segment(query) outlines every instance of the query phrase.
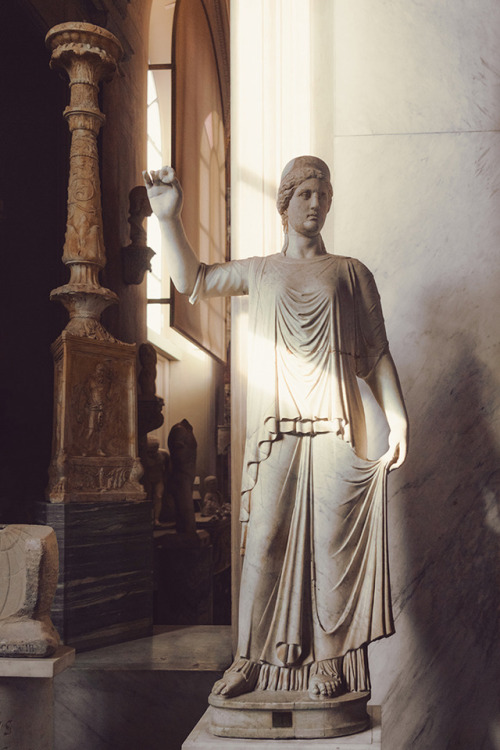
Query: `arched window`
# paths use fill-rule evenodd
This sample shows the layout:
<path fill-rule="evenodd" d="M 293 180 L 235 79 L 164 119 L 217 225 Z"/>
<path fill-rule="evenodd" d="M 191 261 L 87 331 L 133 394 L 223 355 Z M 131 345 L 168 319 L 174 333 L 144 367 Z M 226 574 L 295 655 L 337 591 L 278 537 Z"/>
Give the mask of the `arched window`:
<path fill-rule="evenodd" d="M 227 45 L 228 20 L 225 0 L 180 0 L 165 5 L 165 0 L 152 0 L 148 110 L 148 168 L 158 168 L 163 163 L 173 163 L 184 189 L 183 222 L 190 242 L 201 261 L 208 263 L 224 262 L 227 252 L 227 191 L 229 127 L 228 121 L 229 81 Z M 173 298 L 168 315 L 166 305 L 149 304 L 148 325 L 161 335 L 169 325 L 219 360 L 224 361 L 226 357 L 226 338 L 225 334 L 226 302 L 222 299 L 204 301 L 193 307 L 186 298 L 167 288 L 168 271 L 160 258 L 155 258 L 148 284 L 148 299 Z M 161 242 L 153 220 L 147 229 L 157 246 Z"/>

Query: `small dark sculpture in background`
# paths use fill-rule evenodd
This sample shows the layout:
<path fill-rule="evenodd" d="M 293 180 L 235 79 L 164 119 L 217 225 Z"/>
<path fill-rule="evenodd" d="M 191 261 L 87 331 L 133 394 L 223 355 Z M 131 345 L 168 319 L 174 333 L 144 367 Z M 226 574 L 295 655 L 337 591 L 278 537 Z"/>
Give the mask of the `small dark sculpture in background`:
<path fill-rule="evenodd" d="M 149 343 L 142 343 L 139 348 L 139 360 L 141 367 L 138 378 L 139 389 L 138 402 L 138 440 L 139 454 L 144 472 L 141 482 L 153 504 L 153 514 L 155 525 L 160 525 L 160 517 L 165 484 L 165 475 L 168 470 L 168 452 L 159 450 L 159 442 L 154 438 L 148 438 L 148 433 L 159 428 L 163 424 L 164 418 L 162 412 L 164 400 L 156 394 L 157 356 L 155 348 Z"/>
<path fill-rule="evenodd" d="M 174 498 L 175 506 L 176 526 L 177 532 L 197 538 L 195 516 L 192 494 L 196 468 L 197 443 L 193 431 L 193 426 L 184 418 L 182 421 L 174 425 L 170 431 L 168 439 L 168 446 L 171 462 L 171 483 L 170 490 Z"/>
<path fill-rule="evenodd" d="M 152 212 L 145 186 L 136 186 L 129 192 L 129 204 L 130 244 L 122 249 L 122 271 L 123 279 L 126 284 L 140 284 L 147 270 L 151 271 L 151 260 L 155 253 L 152 249 L 147 246 L 147 233 L 143 226 L 144 219 L 150 216 Z"/>
<path fill-rule="evenodd" d="M 143 399 L 151 399 L 156 397 L 157 356 L 156 351 L 153 345 L 149 343 L 144 343 L 140 345 L 138 355 L 141 366 L 141 370 L 139 374 L 138 380 L 140 388 L 140 394 Z"/>
<path fill-rule="evenodd" d="M 142 343 L 139 348 L 139 360 L 141 367 L 138 378 L 139 389 L 138 404 L 138 429 L 140 454 L 142 458 L 141 450 L 146 448 L 145 441 L 147 433 L 159 428 L 163 424 L 164 418 L 162 412 L 164 402 L 162 398 L 156 395 L 157 356 L 156 351 L 153 345 L 149 343 Z"/>
<path fill-rule="evenodd" d="M 153 507 L 153 520 L 156 527 L 166 525 L 162 523 L 161 516 L 170 461 L 168 452 L 160 447 L 159 440 L 153 437 L 148 437 L 146 452 L 143 459 L 144 477 L 143 483 L 149 500 L 151 500 Z"/>
<path fill-rule="evenodd" d="M 211 516 L 216 514 L 220 509 L 222 505 L 222 497 L 217 487 L 217 478 L 214 476 L 206 476 L 204 483 L 205 492 L 203 499 L 201 510 L 202 516 Z"/>

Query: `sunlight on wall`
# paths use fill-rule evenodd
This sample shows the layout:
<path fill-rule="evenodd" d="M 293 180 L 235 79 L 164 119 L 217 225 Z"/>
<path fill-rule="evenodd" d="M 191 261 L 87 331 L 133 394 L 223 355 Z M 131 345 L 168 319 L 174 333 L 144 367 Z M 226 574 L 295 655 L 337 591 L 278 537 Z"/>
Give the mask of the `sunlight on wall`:
<path fill-rule="evenodd" d="M 231 4 L 231 252 L 234 259 L 280 252 L 283 240 L 280 218 L 276 209 L 276 194 L 283 166 L 294 156 L 313 153 L 331 164 L 333 145 L 331 96 L 325 95 L 328 85 L 332 89 L 331 69 L 325 68 L 324 60 L 331 43 L 332 30 L 330 26 L 333 2 L 314 0 L 240 0 Z M 231 345 L 232 443 L 232 494 L 234 499 L 239 497 L 246 422 L 246 384 L 247 362 L 246 340 L 248 307 L 246 299 L 233 297 L 231 311 L 232 341 Z M 237 571 L 239 531 L 237 522 L 239 509 L 234 507 L 233 560 L 235 567 L 233 602 L 237 601 L 238 575 Z M 327 220 L 323 235 L 325 242 L 332 233 Z M 235 608 L 232 620 L 238 620 Z"/>
<path fill-rule="evenodd" d="M 162 164 L 162 144 L 159 102 L 153 71 L 148 71 L 147 99 L 148 103 L 147 112 L 147 134 L 148 138 L 147 151 L 147 170 L 158 169 Z M 147 276 L 147 298 L 159 298 L 163 296 L 162 289 L 162 254 L 161 250 L 162 244 L 160 226 L 154 213 L 147 221 L 148 245 L 156 250 L 151 263 L 151 271 Z M 147 310 L 147 325 L 157 333 L 162 334 L 164 313 L 162 304 L 149 304 Z"/>

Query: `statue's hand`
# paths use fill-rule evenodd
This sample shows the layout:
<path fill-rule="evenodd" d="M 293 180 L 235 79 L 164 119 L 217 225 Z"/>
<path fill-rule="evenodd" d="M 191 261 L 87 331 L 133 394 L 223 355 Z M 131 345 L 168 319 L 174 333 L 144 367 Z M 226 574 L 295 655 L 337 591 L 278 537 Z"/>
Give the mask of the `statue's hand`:
<path fill-rule="evenodd" d="M 389 447 L 385 454 L 384 454 L 380 460 L 387 463 L 388 472 L 400 467 L 406 459 L 408 448 L 408 429 L 407 425 L 403 425 L 392 428 L 389 435 Z"/>
<path fill-rule="evenodd" d="M 183 200 L 182 188 L 176 177 L 174 169 L 169 166 L 165 166 L 158 170 L 153 170 L 149 173 L 146 171 L 143 172 L 143 177 L 151 207 L 158 218 L 166 221 L 178 218 L 181 212 Z"/>

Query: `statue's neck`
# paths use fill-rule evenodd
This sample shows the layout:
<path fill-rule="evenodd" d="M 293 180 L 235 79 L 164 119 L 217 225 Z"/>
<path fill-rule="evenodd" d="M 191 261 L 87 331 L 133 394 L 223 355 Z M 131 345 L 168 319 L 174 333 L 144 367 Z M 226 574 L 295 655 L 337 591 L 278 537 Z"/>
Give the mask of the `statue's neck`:
<path fill-rule="evenodd" d="M 313 237 L 308 237 L 295 233 L 288 233 L 288 242 L 284 250 L 287 257 L 294 258 L 302 258 L 306 259 L 325 254 L 326 250 L 320 234 L 318 234 Z"/>

